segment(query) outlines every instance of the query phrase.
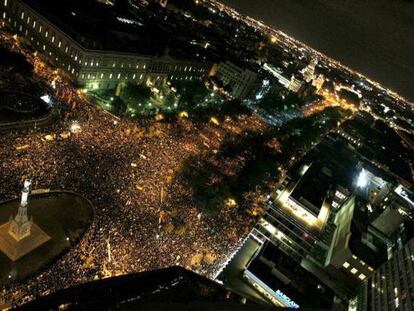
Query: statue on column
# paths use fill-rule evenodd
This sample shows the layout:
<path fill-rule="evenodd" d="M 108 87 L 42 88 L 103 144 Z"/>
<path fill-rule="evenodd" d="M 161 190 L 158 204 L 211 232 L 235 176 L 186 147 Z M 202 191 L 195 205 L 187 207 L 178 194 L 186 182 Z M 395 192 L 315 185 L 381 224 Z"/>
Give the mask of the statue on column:
<path fill-rule="evenodd" d="M 31 229 L 33 222 L 32 217 L 30 220 L 27 213 L 28 196 L 30 192 L 31 181 L 27 179 L 24 183 L 24 187 L 22 191 L 21 202 L 18 211 L 17 215 L 13 219 L 11 215 L 10 221 L 9 234 L 17 241 L 19 241 L 31 234 Z"/>
<path fill-rule="evenodd" d="M 33 221 L 32 217 L 29 218 L 28 213 L 28 200 L 31 184 L 31 180 L 26 180 L 21 194 L 21 199 L 18 208 L 17 214 L 13 217 L 13 213 L 8 222 L 0 225 L 0 250 L 13 262 L 18 260 L 35 249 L 39 247 L 51 239 L 52 238 L 36 224 Z"/>

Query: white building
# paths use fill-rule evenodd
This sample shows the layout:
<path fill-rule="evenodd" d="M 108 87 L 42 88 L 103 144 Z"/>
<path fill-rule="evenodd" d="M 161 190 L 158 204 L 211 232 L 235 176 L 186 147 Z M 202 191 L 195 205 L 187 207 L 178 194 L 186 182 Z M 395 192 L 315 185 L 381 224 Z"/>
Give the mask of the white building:
<path fill-rule="evenodd" d="M 301 72 L 305 81 L 308 83 L 315 79 L 315 70 L 318 63 L 318 59 L 316 58 L 312 58 L 312 59 L 308 66 L 304 68 Z"/>
<path fill-rule="evenodd" d="M 292 75 L 290 79 L 286 77 L 282 74 L 282 71 L 266 63 L 267 64 L 264 64 L 263 68 L 271 74 L 278 79 L 279 83 L 285 87 L 287 89 L 293 92 L 297 93 L 302 86 L 303 84 L 300 80 L 296 79 L 294 75 Z"/>
<path fill-rule="evenodd" d="M 231 89 L 231 95 L 236 98 L 242 99 L 248 95 L 257 79 L 257 74 L 247 69 L 243 69 L 228 61 L 227 62 L 218 64 L 216 69 L 215 75 L 222 81 L 225 86 L 228 85 Z"/>

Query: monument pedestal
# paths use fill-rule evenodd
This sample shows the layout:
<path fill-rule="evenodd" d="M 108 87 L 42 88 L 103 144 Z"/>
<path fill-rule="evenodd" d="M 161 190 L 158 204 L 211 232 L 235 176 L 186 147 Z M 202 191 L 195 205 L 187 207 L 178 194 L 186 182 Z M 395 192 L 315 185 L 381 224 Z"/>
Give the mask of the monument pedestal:
<path fill-rule="evenodd" d="M 31 227 L 31 231 L 30 235 L 25 237 L 18 241 L 11 235 L 9 234 L 9 230 L 11 223 L 10 221 L 0 226 L 0 249 L 11 261 L 16 261 L 48 241 L 50 238 L 40 227 L 33 223 L 32 223 Z"/>

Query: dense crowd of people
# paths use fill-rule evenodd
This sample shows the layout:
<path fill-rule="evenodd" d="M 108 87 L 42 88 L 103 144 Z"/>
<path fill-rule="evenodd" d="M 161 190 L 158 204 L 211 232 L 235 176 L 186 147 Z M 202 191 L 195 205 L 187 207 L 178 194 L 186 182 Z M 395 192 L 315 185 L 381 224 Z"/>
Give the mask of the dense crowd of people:
<path fill-rule="evenodd" d="M 21 303 L 30 299 L 83 282 L 112 275 L 130 273 L 177 265 L 189 268 L 209 277 L 214 276 L 245 235 L 247 227 L 253 224 L 252 219 L 240 213 L 237 208 L 225 205 L 219 213 L 209 215 L 202 213 L 193 197 L 187 181 L 178 173 L 186 158 L 206 151 L 218 149 L 223 137 L 258 127 L 260 122 L 256 117 L 245 117 L 242 121 L 229 119 L 220 124 L 216 122 L 196 123 L 184 118 L 172 123 L 162 123 L 151 120 L 138 121 L 118 118 L 99 109 L 68 85 L 63 78 L 53 78 L 54 87 L 61 99 L 67 99 L 76 104 L 65 110 L 62 118 L 50 129 L 3 133 L 0 137 L 0 200 L 18 197 L 24 178 L 32 179 L 34 189 L 44 188 L 76 191 L 89 199 L 96 208 L 96 217 L 80 241 L 67 253 L 57 260 L 49 267 L 25 281 L 12 283 L 0 291 L 0 301 Z M 50 81 L 50 71 L 37 73 Z M 79 128 L 70 134 L 74 121 Z"/>

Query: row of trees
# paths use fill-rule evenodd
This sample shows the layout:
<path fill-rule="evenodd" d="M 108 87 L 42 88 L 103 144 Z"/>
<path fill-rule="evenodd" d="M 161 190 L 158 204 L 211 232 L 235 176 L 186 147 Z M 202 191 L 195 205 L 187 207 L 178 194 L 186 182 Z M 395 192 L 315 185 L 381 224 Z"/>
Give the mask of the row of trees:
<path fill-rule="evenodd" d="M 149 111 L 153 111 L 157 108 L 164 113 L 174 116 L 181 111 L 187 111 L 193 118 L 204 117 L 218 110 L 227 114 L 240 112 L 241 106 L 237 103 L 222 103 L 221 99 L 218 95 L 212 94 L 202 81 L 197 80 L 191 81 L 175 81 L 166 86 L 161 86 L 162 97 L 156 94 L 153 94 L 150 88 L 144 84 L 127 83 L 123 89 L 119 97 L 115 97 L 112 103 L 113 111 L 119 115 L 124 115 L 128 110 L 136 112 L 136 115 L 144 114 Z M 152 102 L 159 102 L 157 106 L 153 105 Z M 109 97 L 108 94 L 100 94 Z M 168 87 L 168 90 L 162 89 Z M 174 88 L 175 92 L 172 91 Z"/>
<path fill-rule="evenodd" d="M 211 213 L 218 213 L 225 205 L 225 201 L 230 197 L 241 203 L 244 212 L 247 208 L 245 199 L 256 190 L 269 191 L 269 187 L 277 181 L 279 174 L 278 166 L 283 166 L 289 162 L 292 156 L 296 156 L 302 154 L 311 147 L 313 142 L 317 142 L 319 138 L 338 125 L 337 123 L 350 113 L 337 108 L 327 108 L 326 110 L 313 115 L 307 118 L 299 118 L 288 122 L 279 129 L 270 128 L 263 133 L 257 132 L 247 132 L 242 135 L 226 136 L 218 151 L 194 156 L 184 160 L 179 175 L 186 180 L 192 189 L 194 199 L 203 211 Z M 241 157 L 246 159 L 237 170 L 229 172 L 223 170 L 227 163 L 235 161 Z"/>

